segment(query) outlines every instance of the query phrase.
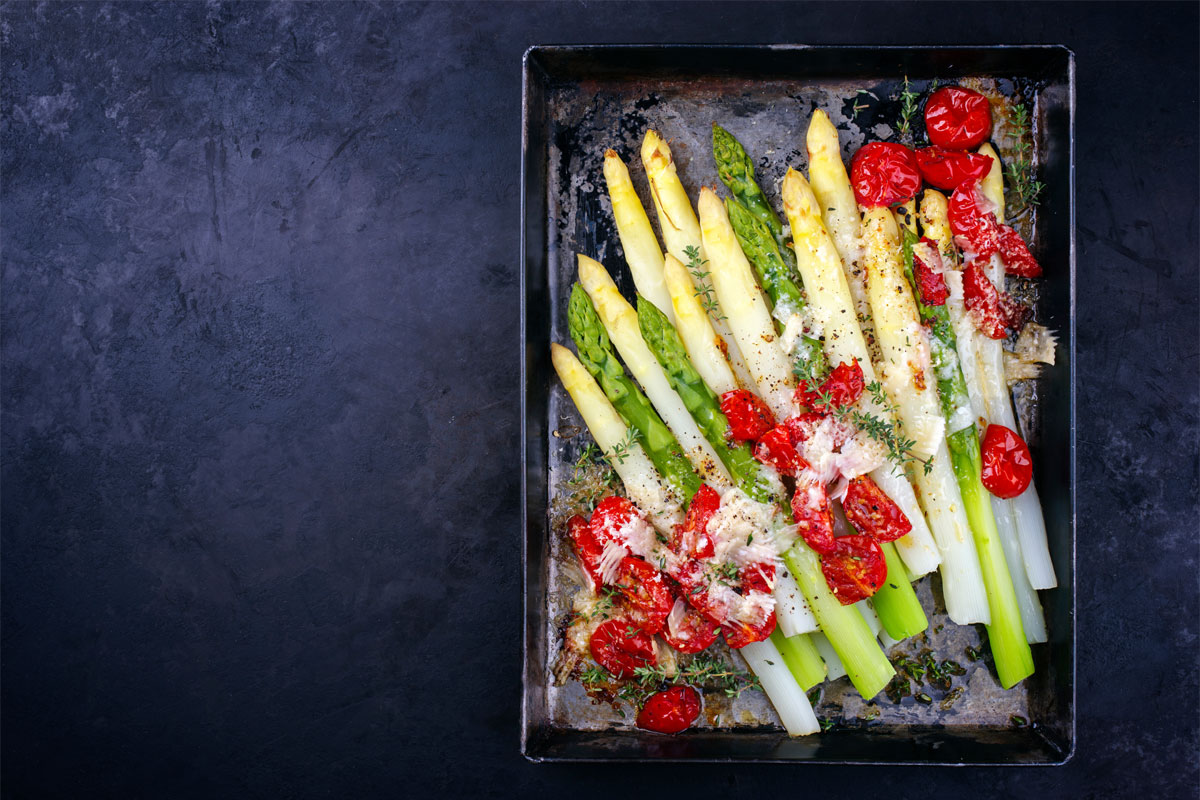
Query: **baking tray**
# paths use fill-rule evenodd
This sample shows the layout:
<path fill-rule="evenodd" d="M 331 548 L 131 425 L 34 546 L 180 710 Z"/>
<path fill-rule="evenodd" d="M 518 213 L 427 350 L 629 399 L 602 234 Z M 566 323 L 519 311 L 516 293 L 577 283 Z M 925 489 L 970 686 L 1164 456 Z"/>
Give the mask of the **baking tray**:
<path fill-rule="evenodd" d="M 1074 416 L 1074 55 L 1062 46 L 920 47 L 644 46 L 536 46 L 524 56 L 522 184 L 522 286 L 524 661 L 521 751 L 531 761 L 646 760 L 909 764 L 1063 764 L 1073 755 L 1075 739 Z M 575 253 L 584 252 L 603 261 L 629 298 L 634 288 L 621 256 L 601 173 L 602 153 L 611 146 L 625 159 L 642 194 L 647 190 L 637 154 L 644 129 L 654 127 L 670 140 L 681 177 L 690 192 L 717 181 L 708 148 L 709 124 L 715 119 L 739 136 L 757 161 L 760 182 L 778 209 L 777 183 L 787 166 L 808 167 L 802 138 L 811 110 L 820 105 L 839 123 L 845 156 L 867 136 L 885 139 L 897 115 L 901 75 L 922 90 L 931 81 L 979 80 L 1005 94 L 1021 93 L 1034 107 L 1034 156 L 1045 188 L 1035 214 L 1022 222 L 1047 273 L 1035 296 L 1036 319 L 1059 333 L 1058 363 L 1017 393 L 1018 412 L 1031 446 L 1059 588 L 1042 594 L 1051 641 L 1034 647 L 1036 674 L 1008 693 L 998 690 L 989 657 L 969 666 L 966 694 L 953 708 L 877 699 L 878 718 L 865 722 L 863 704 L 844 679 L 828 684 L 815 711 L 833 723 L 830 731 L 789 740 L 761 695 L 748 693 L 728 710 L 733 728 L 707 725 L 670 737 L 639 731 L 607 705 L 591 703 L 576 683 L 555 687 L 550 676 L 568 595 L 558 569 L 566 549 L 550 529 L 548 506 L 551 488 L 579 449 L 581 421 L 557 380 L 549 359 L 550 342 L 567 343 L 565 301 L 575 274 Z M 982 626 L 944 626 L 935 579 L 918 584 L 924 606 L 933 610 L 929 645 L 940 657 L 960 657 L 963 646 L 982 640 Z"/>

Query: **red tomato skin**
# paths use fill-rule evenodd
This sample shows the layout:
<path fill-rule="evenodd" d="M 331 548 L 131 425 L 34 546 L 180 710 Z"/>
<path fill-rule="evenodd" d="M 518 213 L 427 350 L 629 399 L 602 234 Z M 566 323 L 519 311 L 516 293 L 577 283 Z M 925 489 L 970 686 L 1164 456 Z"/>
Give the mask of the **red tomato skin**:
<path fill-rule="evenodd" d="M 605 545 L 612 541 L 617 541 L 616 533 L 638 515 L 631 501 L 623 497 L 614 495 L 605 498 L 598 504 L 591 517 L 590 524 L 594 536 L 602 552 Z"/>
<path fill-rule="evenodd" d="M 615 676 L 626 678 L 635 676 L 634 670 L 638 667 L 656 665 L 656 656 L 652 636 L 643 631 L 635 632 L 633 636 L 627 636 L 627 628 L 631 627 L 637 628 L 638 624 L 634 621 L 619 619 L 605 621 L 593 632 L 589 644 L 589 648 L 595 661 Z"/>
<path fill-rule="evenodd" d="M 659 733 L 672 734 L 681 732 L 690 727 L 700 714 L 701 704 L 699 694 L 691 686 L 676 686 L 650 696 L 639 712 L 636 723 L 639 728 Z"/>
<path fill-rule="evenodd" d="M 921 176 L 915 156 L 909 148 L 895 142 L 873 142 L 865 145 L 856 152 L 851 165 L 851 183 L 858 203 L 864 207 L 893 206 L 911 199 L 921 187 Z"/>
<path fill-rule="evenodd" d="M 671 545 L 675 553 L 692 558 L 705 558 L 713 555 L 713 542 L 707 532 L 708 523 L 719 508 L 720 498 L 716 491 L 706 484 L 702 484 L 693 497 L 683 524 L 675 530 Z"/>
<path fill-rule="evenodd" d="M 957 189 L 962 183 L 978 181 L 987 175 L 991 168 L 992 158 L 983 154 L 947 150 L 936 146 L 916 150 L 915 155 L 921 175 L 925 182 L 939 189 L 950 191 Z"/>
<path fill-rule="evenodd" d="M 669 626 L 665 626 L 660 633 L 666 642 L 676 650 L 682 653 L 696 653 L 705 650 L 715 642 L 720 632 L 719 626 L 703 616 L 699 611 L 688 605 L 679 626 L 678 636 L 672 633 Z"/>
<path fill-rule="evenodd" d="M 981 482 L 995 496 L 1006 499 L 1017 497 L 1027 489 L 1032 479 L 1032 459 L 1025 441 L 1015 432 L 1004 426 L 989 424 L 982 443 L 982 467 Z"/>
<path fill-rule="evenodd" d="M 773 632 L 777 624 L 776 612 L 772 610 L 768 616 L 761 624 L 753 625 L 742 623 L 728 624 L 721 629 L 728 646 L 733 649 L 739 649 L 751 643 L 766 640 Z"/>
<path fill-rule="evenodd" d="M 974 253 L 977 259 L 988 259 L 993 254 L 999 251 L 999 228 L 994 215 L 980 207 L 981 198 L 978 183 L 961 185 L 953 193 L 948 204 L 948 215 L 951 228 L 957 242 L 964 250 Z"/>
<path fill-rule="evenodd" d="M 998 245 L 1007 273 L 1025 278 L 1035 278 L 1041 276 L 1043 271 L 1040 265 L 1030 252 L 1027 245 L 1021 237 L 1012 227 L 1005 225 L 999 225 Z"/>
<path fill-rule="evenodd" d="M 839 537 L 832 552 L 821 555 L 821 568 L 829 587 L 842 605 L 850 605 L 873 595 L 884 582 L 887 574 L 886 562 L 879 544 L 869 536 L 861 535 Z"/>
<path fill-rule="evenodd" d="M 921 299 L 924 304 L 931 306 L 939 306 L 944 305 L 949 296 L 948 289 L 942 274 L 936 272 L 928 265 L 914 252 L 913 257 L 913 269 Z M 933 246 L 933 251 L 937 254 L 937 245 L 926 239 L 921 240 Z"/>
<path fill-rule="evenodd" d="M 805 412 L 789 418 L 785 423 L 793 445 L 797 447 L 808 439 L 812 425 L 819 423 L 826 415 L 816 412 Z"/>
<path fill-rule="evenodd" d="M 976 148 L 988 138 L 992 124 L 989 100 L 980 93 L 960 87 L 951 86 L 939 89 L 932 94 L 927 101 L 925 112 L 926 128 L 931 144 L 949 150 L 968 150 Z"/>
<path fill-rule="evenodd" d="M 628 557 L 622 560 L 615 587 L 624 596 L 626 613 L 635 618 L 644 632 L 652 635 L 662 631 L 675 599 L 661 573 L 654 567 L 640 558 Z"/>
<path fill-rule="evenodd" d="M 978 329 L 991 339 L 1005 339 L 1005 317 L 1000 305 L 1000 294 L 996 288 L 975 263 L 970 263 L 963 271 L 964 304 L 971 314 Z"/>
<path fill-rule="evenodd" d="M 754 457 L 761 462 L 775 467 L 780 473 L 791 476 L 795 475 L 799 458 L 792 443 L 788 428 L 784 425 L 778 425 L 770 430 L 760 437 L 754 449 Z"/>
<path fill-rule="evenodd" d="M 748 565 L 741 570 L 740 576 L 743 594 L 754 591 L 769 594 L 773 593 L 776 567 L 773 563 L 760 562 Z"/>
<path fill-rule="evenodd" d="M 572 548 L 579 560 L 593 592 L 597 592 L 602 584 L 599 566 L 603 548 L 596 540 L 589 524 L 585 518 L 579 515 L 574 515 L 568 521 L 568 534 L 572 544 Z"/>
<path fill-rule="evenodd" d="M 897 540 L 911 531 L 912 524 L 903 512 L 875 483 L 870 477 L 863 475 L 851 480 L 842 503 L 845 514 L 848 520 L 859 533 L 869 536 L 880 542 L 889 542 Z"/>
<path fill-rule="evenodd" d="M 818 398 L 822 394 L 828 394 L 834 406 L 843 406 L 852 405 L 859 399 L 865 387 L 863 372 L 856 359 L 851 364 L 841 363 L 833 369 L 822 383 L 819 392 L 810 389 L 803 381 L 795 393 L 796 402 L 806 406 L 821 415 L 828 415 L 832 411 Z"/>
<path fill-rule="evenodd" d="M 797 470 L 796 489 L 791 502 L 792 513 L 800 535 L 812 550 L 819 554 L 833 551 L 836 540 L 834 536 L 832 514 L 829 499 L 825 488 L 805 461 L 803 467 Z"/>
<path fill-rule="evenodd" d="M 712 604 L 708 592 L 709 582 L 705 566 L 697 560 L 691 560 L 684 563 L 672 576 L 680 585 L 685 603 L 694 608 L 706 619 L 719 626 L 724 623 L 727 610 L 722 607 Z"/>
<path fill-rule="evenodd" d="M 729 422 L 729 436 L 734 441 L 755 441 L 775 425 L 774 417 L 769 409 L 761 399 L 749 391 L 739 389 L 727 392 L 721 396 L 720 401 L 722 413 L 726 416 Z"/>

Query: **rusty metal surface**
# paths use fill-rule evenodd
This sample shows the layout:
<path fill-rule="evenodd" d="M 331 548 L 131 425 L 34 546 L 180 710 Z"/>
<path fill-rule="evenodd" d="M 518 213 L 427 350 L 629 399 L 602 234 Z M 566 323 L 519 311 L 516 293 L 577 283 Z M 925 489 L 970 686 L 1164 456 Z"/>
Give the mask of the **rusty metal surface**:
<path fill-rule="evenodd" d="M 879 75 L 875 78 L 782 80 L 728 77 L 643 80 L 632 78 L 550 82 L 545 90 L 546 154 L 544 186 L 527 187 L 527 192 L 544 191 L 546 207 L 546 269 L 549 340 L 569 344 L 565 304 L 575 277 L 575 253 L 585 253 L 604 263 L 628 298 L 633 296 L 633 283 L 623 260 L 602 173 L 603 153 L 611 146 L 625 160 L 649 216 L 655 217 L 639 154 L 642 135 L 652 127 L 669 141 L 681 180 L 694 198 L 702 185 L 720 186 L 711 155 L 711 124 L 717 122 L 737 136 L 755 160 L 759 182 L 777 209 L 781 209 L 778 187 L 788 166 L 808 171 L 803 136 L 814 108 L 826 110 L 838 130 L 845 160 L 867 140 L 894 139 L 902 75 Z M 931 621 L 927 633 L 896 645 L 888 656 L 926 652 L 961 663 L 967 673 L 954 679 L 950 691 L 964 690 L 954 704 L 943 704 L 947 691 L 927 685 L 912 690 L 927 692 L 932 703 L 917 702 L 911 695 L 896 704 L 882 694 L 866 703 L 844 678 L 826 683 L 814 711 L 832 727 L 822 738 L 853 730 L 904 737 L 906 731 L 960 729 L 976 737 L 1014 731 L 1014 720 L 1028 720 L 1048 730 L 1069 727 L 1061 718 L 1064 704 L 1055 702 L 1054 692 L 1062 687 L 1062 658 L 1051 658 L 1048 645 L 1034 646 L 1037 674 L 1008 692 L 1000 688 L 979 626 L 956 626 L 945 617 L 937 574 L 921 579 L 915 586 Z M 608 732 L 638 736 L 628 709 L 592 701 L 575 679 L 558 686 L 551 678 L 551 667 L 561 647 L 563 623 L 576 588 L 562 531 L 548 528 L 544 614 L 529 610 L 530 624 L 540 625 L 544 644 L 526 678 L 540 670 L 547 731 Z M 570 399 L 551 371 L 544 386 L 527 388 L 547 392 L 545 452 L 550 499 L 570 475 L 573 461 L 590 438 Z M 698 728 L 748 734 L 783 733 L 774 709 L 759 692 L 746 692 L 732 703 L 710 691 Z M 970 73 L 955 79 L 991 94 L 1022 97 L 1038 111 L 1039 83 Z M 1022 425 L 1036 441 L 1041 421 L 1035 412 L 1039 388 L 1033 384 L 1016 393 Z M 930 74 L 912 77 L 915 91 L 927 90 L 930 78 L 954 77 Z M 1005 161 L 1011 154 L 1008 138 L 992 137 Z M 1019 221 L 1026 235 L 1034 233 L 1032 214 Z M 978 662 L 968 659 L 967 648 L 978 648 L 986 654 Z M 1035 131 L 1035 158 L 1045 138 Z"/>

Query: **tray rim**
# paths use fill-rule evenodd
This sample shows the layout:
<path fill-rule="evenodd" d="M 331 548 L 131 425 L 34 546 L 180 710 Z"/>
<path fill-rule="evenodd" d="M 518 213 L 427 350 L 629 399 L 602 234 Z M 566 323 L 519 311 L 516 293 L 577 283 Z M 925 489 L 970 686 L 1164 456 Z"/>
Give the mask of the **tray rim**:
<path fill-rule="evenodd" d="M 1077 600 L 1077 464 L 1076 259 L 1076 54 L 1069 46 L 1059 43 L 960 45 L 907 45 L 768 43 L 689 43 L 550 43 L 529 45 L 522 54 L 520 197 L 519 287 L 521 452 L 522 674 L 519 744 L 521 756 L 533 763 L 766 763 L 848 765 L 970 767 L 975 766 L 1040 767 L 1064 766 L 1074 758 L 1078 747 L 1077 714 L 1078 605 Z M 536 68 L 547 85 L 554 79 L 535 59 L 540 54 L 613 53 L 650 50 L 674 52 L 715 50 L 756 52 L 851 51 L 927 52 L 1030 51 L 1060 51 L 1066 59 L 1068 282 L 1068 364 L 1067 374 L 1068 446 L 1066 455 L 1068 478 L 1067 516 L 1071 536 L 1067 549 L 1071 565 L 1069 585 L 1060 584 L 1055 591 L 1069 590 L 1069 615 L 1072 620 L 1068 641 L 1070 684 L 1068 735 L 1069 746 L 1059 759 L 1044 761 L 965 761 L 838 759 L 819 758 L 801 759 L 774 757 L 685 757 L 614 754 L 593 757 L 532 753 L 528 679 L 530 636 L 537 633 L 530 628 L 528 453 L 530 376 L 527 355 L 529 344 L 528 243 L 529 179 L 527 167 L 530 141 L 530 96 Z M 749 730 L 743 735 L 763 735 Z M 777 739 L 788 739 L 781 731 Z"/>

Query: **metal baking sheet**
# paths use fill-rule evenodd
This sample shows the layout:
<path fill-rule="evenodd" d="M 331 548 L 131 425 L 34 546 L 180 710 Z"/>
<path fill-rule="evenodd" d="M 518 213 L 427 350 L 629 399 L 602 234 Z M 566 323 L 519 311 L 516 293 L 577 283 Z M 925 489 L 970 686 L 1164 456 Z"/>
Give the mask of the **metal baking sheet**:
<path fill-rule="evenodd" d="M 1070 758 L 1074 745 L 1074 417 L 1073 54 L 1059 46 L 940 48 L 810 47 L 784 46 L 595 46 L 533 47 L 525 55 L 522 207 L 525 623 L 522 752 L 532 760 L 617 760 L 804 761 L 820 763 L 1059 764 Z M 968 673 L 953 680 L 966 691 L 950 708 L 943 708 L 944 691 L 923 687 L 934 701 L 926 705 L 908 697 L 896 704 L 882 695 L 866 703 L 843 678 L 826 684 L 815 710 L 830 730 L 800 739 L 788 739 L 764 696 L 750 691 L 733 702 L 715 698 L 695 728 L 672 738 L 640 731 L 610 705 L 592 702 L 575 680 L 557 686 L 551 674 L 573 585 L 561 570 L 568 550 L 550 522 L 549 501 L 587 437 L 582 422 L 550 366 L 549 343 L 568 343 L 565 309 L 579 251 L 603 261 L 629 298 L 633 284 L 624 264 L 601 172 L 603 152 L 611 146 L 628 163 L 646 209 L 652 208 L 638 154 L 644 130 L 652 127 L 670 141 L 681 179 L 690 192 L 718 183 L 710 152 L 710 125 L 716 120 L 739 137 L 756 160 L 760 183 L 778 208 L 778 184 L 788 166 L 807 169 L 803 135 L 813 108 L 824 108 L 838 127 L 845 158 L 867 139 L 890 139 L 899 113 L 898 95 L 905 75 L 921 91 L 933 80 L 966 83 L 1007 96 L 1021 95 L 1034 110 L 1034 156 L 1045 188 L 1036 212 L 1017 221 L 1047 270 L 1035 291 L 1036 319 L 1060 334 L 1057 365 L 1016 391 L 1019 415 L 1033 452 L 1059 588 L 1042 593 L 1051 641 L 1034 647 L 1036 674 L 1008 692 L 1000 690 L 989 656 L 971 663 L 965 652 L 983 640 L 983 626 L 957 626 L 945 619 L 937 576 L 920 580 L 917 591 L 931 619 L 927 635 L 899 644 L 888 653 L 916 655 L 927 649 L 964 665 Z"/>

